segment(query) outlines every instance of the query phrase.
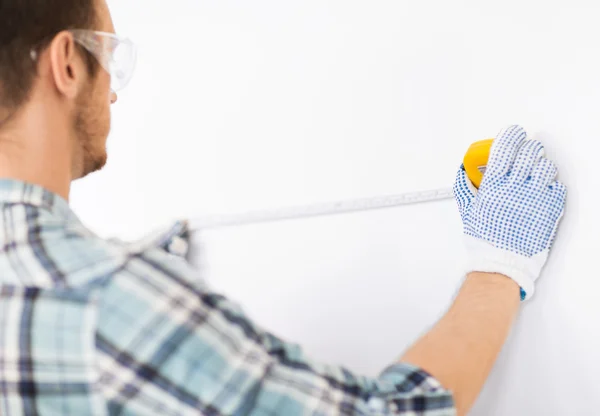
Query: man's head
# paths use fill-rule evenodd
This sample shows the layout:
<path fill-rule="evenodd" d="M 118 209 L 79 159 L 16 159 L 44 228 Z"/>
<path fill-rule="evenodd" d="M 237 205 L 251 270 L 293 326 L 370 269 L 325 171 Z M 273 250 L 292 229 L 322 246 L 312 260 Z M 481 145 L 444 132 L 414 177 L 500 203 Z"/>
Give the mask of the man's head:
<path fill-rule="evenodd" d="M 113 23 L 105 0 L 0 0 L 0 148 L 4 137 L 8 137 L 14 146 L 27 146 L 19 142 L 26 131 L 37 136 L 46 135 L 70 155 L 70 177 L 75 179 L 102 168 L 106 161 L 106 141 L 110 128 L 110 104 L 116 102 L 116 95 L 111 90 L 111 77 L 95 56 L 81 44 L 70 30 L 80 29 L 114 33 Z"/>

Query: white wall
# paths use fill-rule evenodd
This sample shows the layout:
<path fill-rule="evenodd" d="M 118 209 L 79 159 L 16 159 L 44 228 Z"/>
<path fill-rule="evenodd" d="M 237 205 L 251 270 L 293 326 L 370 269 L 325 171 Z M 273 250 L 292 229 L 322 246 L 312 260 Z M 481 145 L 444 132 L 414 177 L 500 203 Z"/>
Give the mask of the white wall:
<path fill-rule="evenodd" d="M 569 186 L 568 207 L 555 248 L 533 299 L 526 305 L 472 415 L 534 415 L 595 414 L 600 404 L 599 282 L 597 267 L 600 227 L 598 216 L 600 109 L 600 27 L 596 22 L 600 8 L 591 1 L 476 1 L 322 0 L 282 1 L 204 0 L 144 1 L 110 1 L 118 31 L 133 38 L 141 49 L 136 75 L 113 109 L 113 131 L 109 140 L 110 162 L 105 170 L 75 184 L 72 204 L 84 221 L 101 234 L 134 237 L 176 218 L 452 186 L 455 171 L 470 142 L 492 136 L 505 124 L 520 123 L 547 145 L 547 153 L 559 163 L 561 179 Z M 206 232 L 195 239 L 203 251 L 202 270 L 213 285 L 240 302 L 263 326 L 305 346 L 316 357 L 373 375 L 393 360 L 443 313 L 461 280 L 461 226 L 453 200 L 383 211 Z"/>

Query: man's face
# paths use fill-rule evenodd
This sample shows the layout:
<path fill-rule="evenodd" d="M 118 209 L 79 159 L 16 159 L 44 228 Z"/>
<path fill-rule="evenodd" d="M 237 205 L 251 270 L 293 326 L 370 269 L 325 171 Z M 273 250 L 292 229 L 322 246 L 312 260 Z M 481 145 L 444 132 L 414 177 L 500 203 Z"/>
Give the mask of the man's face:
<path fill-rule="evenodd" d="M 110 128 L 111 120 L 110 105 L 116 101 L 116 94 L 111 91 L 110 84 L 110 75 L 100 66 L 94 77 L 90 77 L 87 87 L 81 92 L 77 98 L 73 121 L 76 143 L 76 159 L 74 163 L 74 173 L 80 178 L 100 169 L 106 164 L 107 158 L 106 143 Z M 114 33 L 114 28 L 108 7 L 105 0 L 97 0 L 97 12 L 99 25 L 95 30 Z"/>

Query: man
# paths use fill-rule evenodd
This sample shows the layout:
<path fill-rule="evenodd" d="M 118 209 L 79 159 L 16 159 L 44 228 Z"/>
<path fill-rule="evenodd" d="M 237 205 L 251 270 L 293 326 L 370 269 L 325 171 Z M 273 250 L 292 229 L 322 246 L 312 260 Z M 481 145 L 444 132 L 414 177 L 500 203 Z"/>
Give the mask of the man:
<path fill-rule="evenodd" d="M 376 380 L 359 376 L 341 368 L 319 364 L 307 359 L 296 345 L 288 344 L 256 326 L 233 303 L 211 290 L 185 261 L 186 222 L 176 223 L 170 230 L 133 244 L 102 240 L 85 228 L 68 206 L 70 182 L 101 168 L 106 162 L 105 144 L 110 124 L 110 105 L 118 99 L 113 89 L 124 86 L 133 69 L 131 45 L 114 35 L 114 28 L 105 0 L 0 0 L 0 168 L 0 196 L 0 415 L 301 415 L 406 415 L 464 415 L 474 402 L 509 331 L 522 300 L 531 297 L 555 235 L 565 202 L 566 188 L 555 180 L 556 166 L 543 157 L 543 146 L 515 125 L 498 134 L 481 188 L 475 191 L 462 168 L 458 172 L 455 191 L 470 256 L 465 281 L 448 313 Z M 112 59 L 115 49 L 126 51 L 117 61 Z"/>

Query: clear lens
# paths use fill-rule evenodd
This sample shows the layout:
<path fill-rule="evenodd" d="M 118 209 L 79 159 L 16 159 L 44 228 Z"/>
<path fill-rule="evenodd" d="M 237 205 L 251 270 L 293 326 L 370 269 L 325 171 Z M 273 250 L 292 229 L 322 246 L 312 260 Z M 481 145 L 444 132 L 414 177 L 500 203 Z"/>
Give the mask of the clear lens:
<path fill-rule="evenodd" d="M 95 56 L 103 67 L 111 75 L 111 90 L 116 91 L 123 89 L 129 82 L 134 72 L 136 61 L 136 52 L 134 44 L 129 39 L 123 39 L 111 33 L 83 30 L 72 30 L 76 40 Z"/>
<path fill-rule="evenodd" d="M 109 70 L 111 77 L 111 88 L 115 91 L 121 90 L 128 84 L 132 77 L 135 68 L 136 60 L 136 51 L 134 46 L 129 40 L 121 40 L 116 43 L 113 49 L 112 54 L 108 55 L 110 57 L 108 62 Z"/>

